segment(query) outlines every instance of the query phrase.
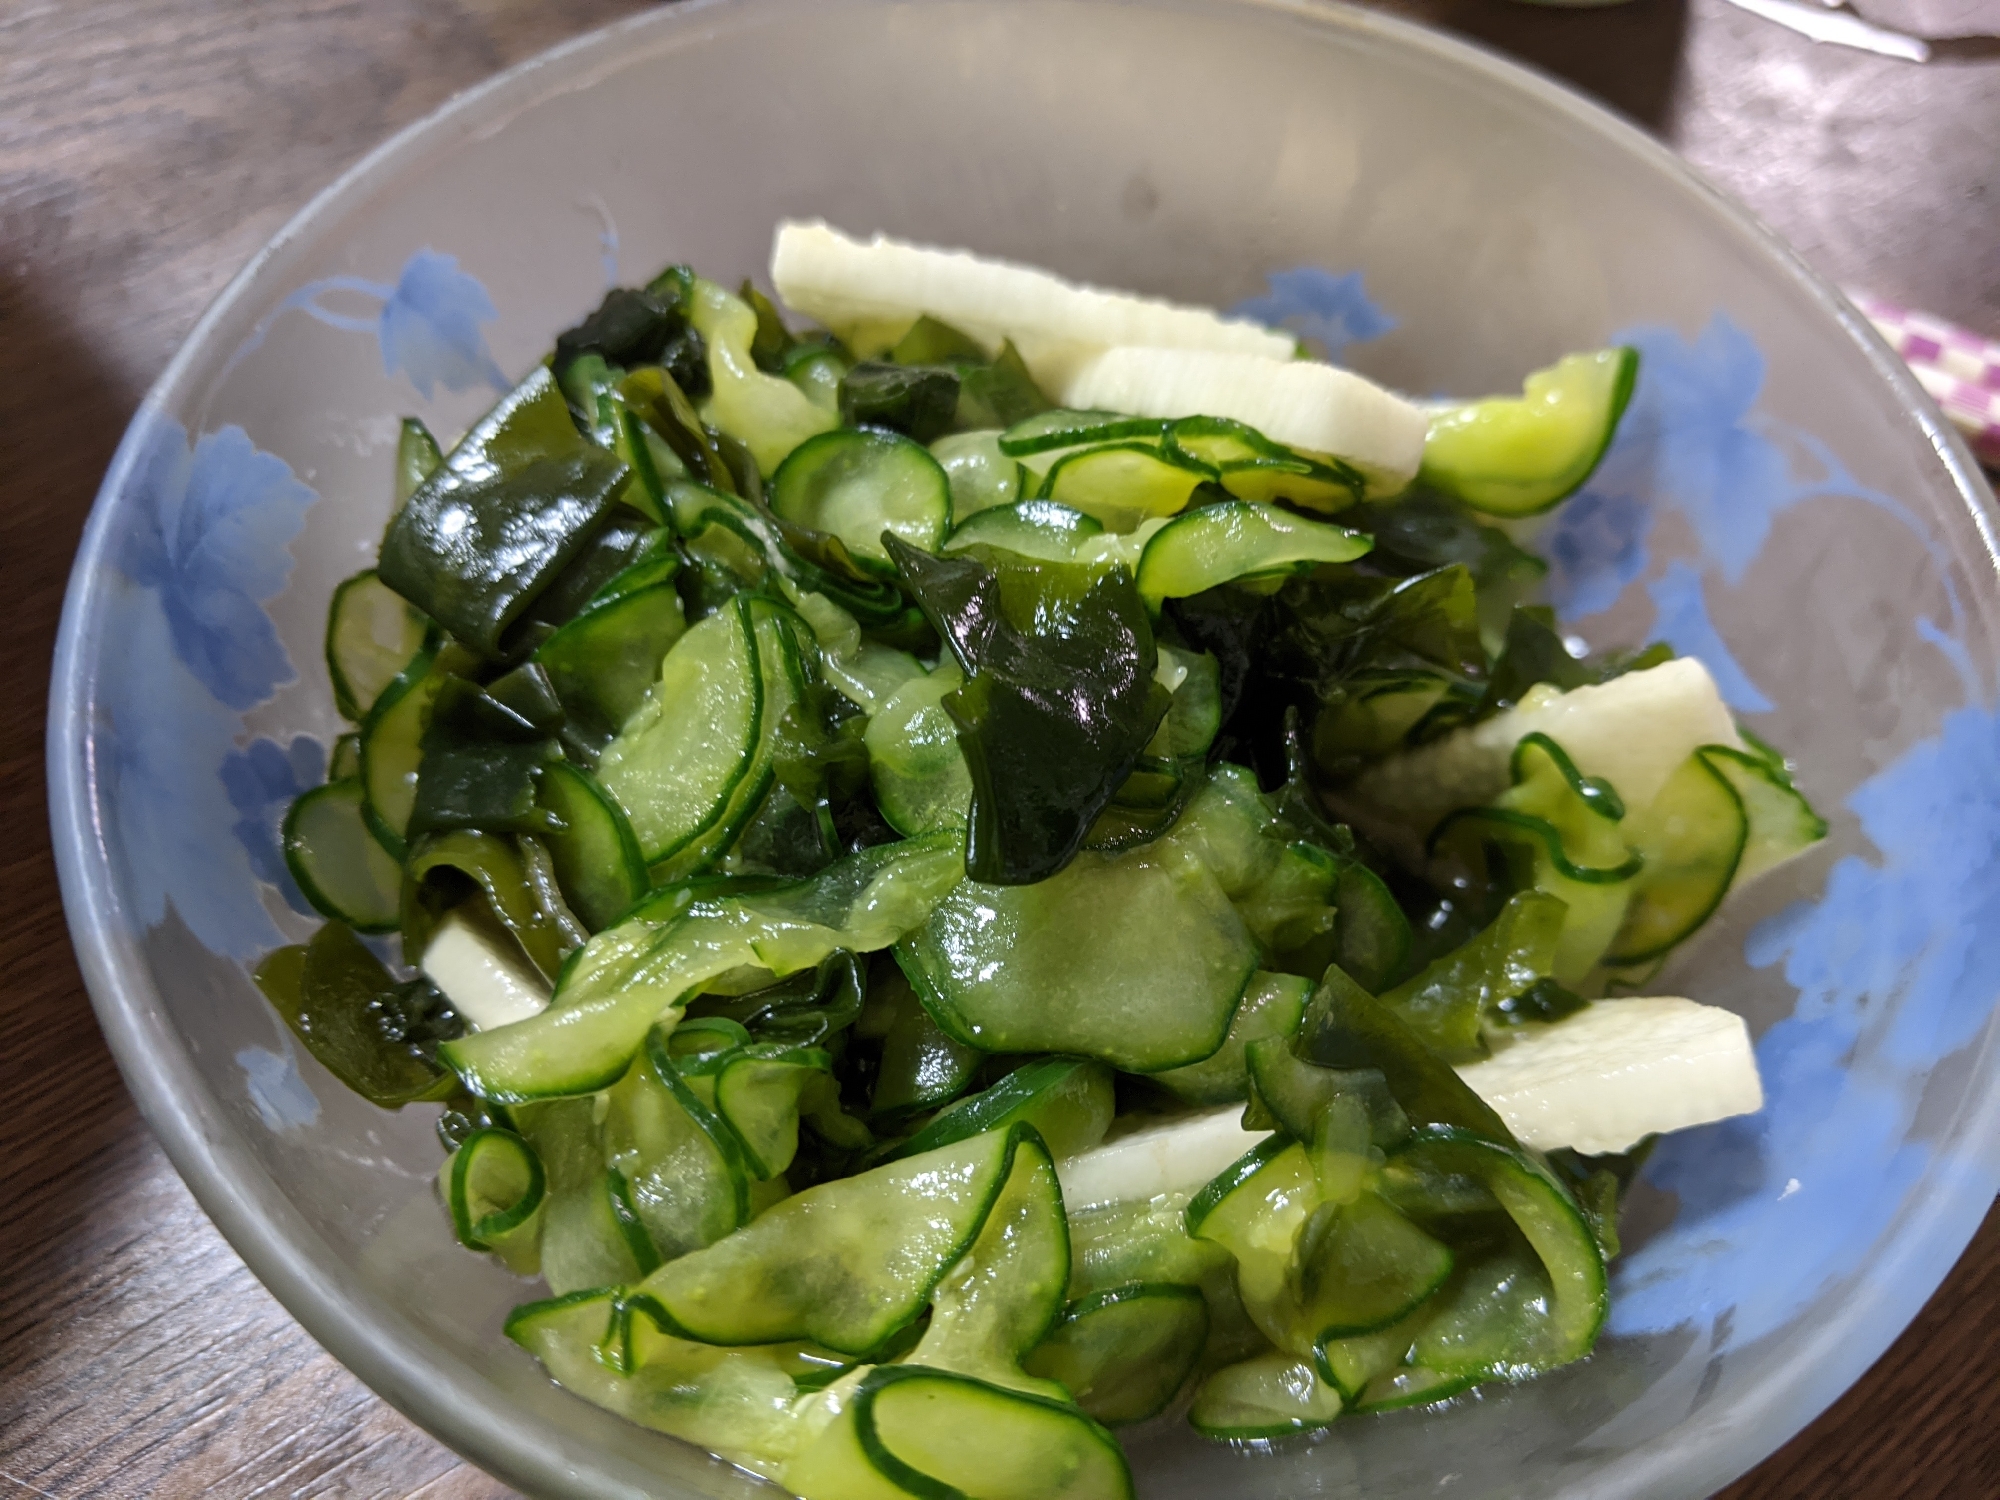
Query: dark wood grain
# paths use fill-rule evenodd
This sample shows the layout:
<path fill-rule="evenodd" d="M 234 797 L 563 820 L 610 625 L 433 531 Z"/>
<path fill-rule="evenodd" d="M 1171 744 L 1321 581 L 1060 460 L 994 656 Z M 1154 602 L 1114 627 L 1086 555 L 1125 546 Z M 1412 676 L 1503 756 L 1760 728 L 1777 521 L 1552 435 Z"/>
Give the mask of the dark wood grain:
<path fill-rule="evenodd" d="M 7 0 L 0 4 L 0 548 L 8 712 L 0 726 L 0 976 L 0 1452 L 0 1496 L 485 1496 L 507 1493 L 392 1413 L 319 1349 L 252 1278 L 194 1204 L 136 1115 L 97 1032 L 68 949 L 48 851 L 40 713 L 67 564 L 98 479 L 139 396 L 226 278 L 313 192 L 377 141 L 460 89 L 571 34 L 643 7 L 629 0 Z M 1544 12 L 1491 0 L 1393 0 L 1393 8 L 1464 32 L 1574 80 L 1676 144 L 1834 276 L 2000 335 L 2000 66 L 1968 64 L 1924 69 L 1810 45 L 1712 0 L 1645 0 L 1603 12 Z M 2000 1495 L 2000 1217 L 1991 1217 L 1963 1262 L 1902 1340 L 1841 1403 L 1729 1494 L 1730 1500 L 1843 1500 Z"/>

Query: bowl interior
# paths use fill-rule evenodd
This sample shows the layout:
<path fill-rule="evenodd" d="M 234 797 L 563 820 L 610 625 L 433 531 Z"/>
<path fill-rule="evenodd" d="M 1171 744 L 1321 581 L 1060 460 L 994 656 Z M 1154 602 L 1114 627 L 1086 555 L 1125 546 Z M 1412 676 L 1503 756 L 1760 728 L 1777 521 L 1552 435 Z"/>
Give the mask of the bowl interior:
<path fill-rule="evenodd" d="M 66 899 L 93 995 L 134 1090 L 206 1208 L 309 1329 L 380 1391 L 474 1459 L 536 1492 L 582 1496 L 750 1493 L 756 1482 L 686 1447 L 626 1426 L 553 1388 L 498 1328 L 534 1287 L 456 1249 L 433 1197 L 433 1110 L 377 1111 L 346 1092 L 291 1042 L 246 976 L 258 955 L 311 929 L 277 854 L 277 823 L 340 733 L 320 648 L 332 585 L 369 563 L 386 516 L 398 417 L 455 434 L 606 289 L 682 259 L 720 280 L 762 275 L 775 220 L 802 216 L 1025 260 L 1103 284 L 1244 310 L 1295 329 L 1368 374 L 1421 394 L 1503 390 L 1560 353 L 1625 337 L 1645 358 L 1635 406 L 1600 474 L 1539 536 L 1564 622 L 1594 645 L 1662 638 L 1707 662 L 1750 729 L 1787 749 L 1834 833 L 1822 851 L 1742 895 L 1654 987 L 1739 1008 L 1755 1029 L 1770 1102 L 1763 1115 L 1677 1136 L 1654 1157 L 1629 1217 L 1611 1330 L 1587 1363 L 1441 1411 L 1336 1424 L 1320 1441 L 1256 1454 L 1204 1444 L 1173 1420 L 1128 1434 L 1143 1494 L 1703 1495 L 1770 1452 L 1857 1376 L 1913 1315 L 1965 1243 L 1999 1181 L 1992 1021 L 2000 954 L 2000 806 L 1989 494 L 1884 349 L 1785 253 L 1637 134 L 1519 70 L 1385 19 L 1308 4 L 1085 0 L 748 0 L 670 9 L 573 45 L 481 90 L 379 152 L 312 207 L 231 287 L 147 402 L 106 482 L 71 586 L 51 720 L 51 762 Z"/>

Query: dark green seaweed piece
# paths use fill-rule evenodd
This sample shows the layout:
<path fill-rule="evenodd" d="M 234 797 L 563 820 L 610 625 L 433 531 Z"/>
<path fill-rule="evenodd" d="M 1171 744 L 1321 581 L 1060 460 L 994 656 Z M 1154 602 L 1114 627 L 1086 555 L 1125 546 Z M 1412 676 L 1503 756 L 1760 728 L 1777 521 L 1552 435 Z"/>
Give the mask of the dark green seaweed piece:
<path fill-rule="evenodd" d="M 415 800 L 407 830 L 408 837 L 454 828 L 532 832 L 547 827 L 547 815 L 535 803 L 535 772 L 560 754 L 560 745 L 546 731 L 465 679 L 451 677 L 439 688 L 423 738 Z"/>
<path fill-rule="evenodd" d="M 1583 660 L 1571 655 L 1558 630 L 1553 610 L 1546 606 L 1516 605 L 1508 622 L 1503 647 L 1492 668 L 1476 716 L 1482 718 L 1515 705 L 1529 688 L 1544 682 L 1564 691 L 1596 682 L 1601 674 Z"/>
<path fill-rule="evenodd" d="M 1479 1028 L 1486 1015 L 1550 974 L 1567 909 L 1559 898 L 1537 891 L 1523 891 L 1510 898 L 1492 923 L 1464 945 L 1434 961 L 1409 980 L 1379 997 L 1379 1004 L 1392 1011 L 1433 1050 L 1452 1064 L 1474 1060 L 1486 1055 Z"/>
<path fill-rule="evenodd" d="M 885 543 L 903 579 L 965 673 L 965 684 L 942 700 L 955 723 L 973 784 L 966 866 L 970 878 L 992 884 L 1023 884 L 1045 879 L 1067 864 L 1129 773 L 1170 705 L 1171 695 L 1155 678 L 1156 647 L 1145 608 L 1129 572 L 1051 563 L 990 565 L 970 555 L 936 558 L 885 534 Z"/>
<path fill-rule="evenodd" d="M 904 365 L 864 361 L 854 366 L 842 379 L 839 392 L 839 408 L 843 423 L 886 428 L 903 434 L 926 445 L 950 429 L 959 400 L 959 377 L 952 369 L 939 365 Z"/>
<path fill-rule="evenodd" d="M 1053 403 L 1040 391 L 1011 341 L 1004 344 L 998 356 L 990 363 L 961 366 L 959 370 L 960 386 L 954 426 L 961 430 L 1006 428 L 1053 407 Z"/>
<path fill-rule="evenodd" d="M 688 327 L 684 306 L 643 289 L 615 288 L 607 293 L 597 309 L 579 324 L 561 333 L 556 340 L 553 364 L 558 376 L 581 354 L 596 353 L 609 363 L 626 367 L 658 363 L 670 340 Z"/>
<path fill-rule="evenodd" d="M 1386 1078 L 1391 1094 L 1413 1125 L 1453 1125 L 1512 1146 L 1515 1140 L 1500 1118 L 1396 1013 L 1373 997 L 1336 966 L 1330 968 L 1309 1003 L 1294 1045 L 1301 1057 L 1322 1067 L 1342 1069 L 1377 1068 Z"/>
<path fill-rule="evenodd" d="M 422 979 L 399 983 L 346 925 L 329 921 L 307 944 L 282 947 L 264 958 L 254 980 L 307 1050 L 343 1083 L 375 1104 L 392 1109 L 415 1100 L 446 1097 L 456 1089 L 456 1076 L 436 1065 L 436 1045 L 463 1034 L 464 1024 L 441 993 Z"/>
<path fill-rule="evenodd" d="M 552 373 L 539 367 L 475 426 L 392 519 L 381 550 L 378 572 L 381 579 L 460 640 L 489 657 L 506 656 L 509 629 L 587 545 L 606 518 L 629 471 L 613 454 L 582 439 Z"/>

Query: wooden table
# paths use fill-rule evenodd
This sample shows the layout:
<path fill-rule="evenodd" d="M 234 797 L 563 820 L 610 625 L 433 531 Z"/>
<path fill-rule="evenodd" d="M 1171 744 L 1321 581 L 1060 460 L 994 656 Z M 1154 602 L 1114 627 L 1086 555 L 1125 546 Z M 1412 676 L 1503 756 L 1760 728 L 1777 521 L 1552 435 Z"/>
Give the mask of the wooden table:
<path fill-rule="evenodd" d="M 373 144 L 462 88 L 571 34 L 643 8 L 626 0 L 5 0 L 0 5 L 0 562 L 6 582 L 0 879 L 0 1286 L 0 1500 L 10 1496 L 494 1496 L 507 1492 L 409 1425 L 322 1352 L 258 1284 L 201 1213 L 138 1118 L 96 1029 L 67 944 L 48 847 L 40 712 L 69 559 L 98 480 L 140 395 L 229 275 L 314 192 Z M 2000 62 L 1924 68 L 1815 46 L 1713 0 L 1643 0 L 1610 12 L 1545 12 L 1491 0 L 1394 0 L 1394 9 L 1460 30 L 1573 80 L 1654 129 L 1748 202 L 1830 276 L 2000 335 Z M 2000 1215 L 1994 1216 L 1919 1321 L 1852 1393 L 1729 1494 L 1733 1499 L 2000 1496 Z"/>

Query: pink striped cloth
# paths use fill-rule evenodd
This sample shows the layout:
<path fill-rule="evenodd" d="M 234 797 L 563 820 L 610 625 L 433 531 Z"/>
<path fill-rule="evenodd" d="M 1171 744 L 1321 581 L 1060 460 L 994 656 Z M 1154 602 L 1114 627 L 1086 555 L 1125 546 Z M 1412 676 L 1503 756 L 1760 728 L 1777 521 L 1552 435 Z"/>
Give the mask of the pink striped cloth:
<path fill-rule="evenodd" d="M 2000 469 L 2000 345 L 1923 311 L 1910 309 L 1862 293 L 1849 292 L 1852 300 L 1906 363 L 1949 420 L 1966 436 L 1975 454 L 1986 465 Z"/>

